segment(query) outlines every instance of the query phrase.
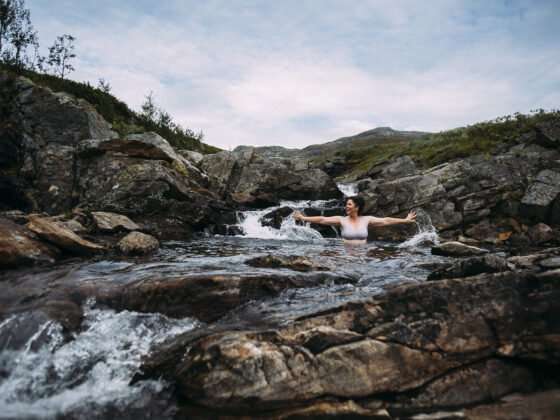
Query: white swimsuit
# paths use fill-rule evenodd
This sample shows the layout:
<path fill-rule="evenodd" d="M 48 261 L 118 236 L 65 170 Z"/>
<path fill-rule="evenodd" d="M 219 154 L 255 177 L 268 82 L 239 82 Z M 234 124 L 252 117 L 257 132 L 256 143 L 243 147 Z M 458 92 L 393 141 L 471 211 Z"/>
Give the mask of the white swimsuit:
<path fill-rule="evenodd" d="M 369 216 L 362 216 L 358 217 L 358 224 L 351 223 L 349 218 L 350 217 L 346 216 L 341 218 L 341 234 L 343 239 L 348 240 L 367 240 L 368 236 L 368 232 Z"/>

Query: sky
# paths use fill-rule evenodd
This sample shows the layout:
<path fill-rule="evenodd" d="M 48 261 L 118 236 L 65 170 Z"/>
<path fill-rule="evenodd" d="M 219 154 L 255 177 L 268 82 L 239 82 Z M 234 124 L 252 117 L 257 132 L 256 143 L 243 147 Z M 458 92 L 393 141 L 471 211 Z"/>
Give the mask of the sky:
<path fill-rule="evenodd" d="M 420 1 L 386 0 L 252 0 L 161 0 L 98 0 L 94 2 L 62 0 L 26 0 L 44 52 L 58 34 L 69 33 L 76 37 L 75 71 L 68 77 L 96 85 L 101 77 L 110 83 L 113 94 L 137 111 L 148 93 L 153 92 L 156 104 L 171 114 L 176 122 L 195 131 L 203 130 L 206 143 L 230 150 L 239 145 L 278 145 L 297 149 L 347 136 L 386 125 L 399 130 L 439 131 L 519 112 L 560 108 L 560 0 L 515 1 L 441 0 Z"/>

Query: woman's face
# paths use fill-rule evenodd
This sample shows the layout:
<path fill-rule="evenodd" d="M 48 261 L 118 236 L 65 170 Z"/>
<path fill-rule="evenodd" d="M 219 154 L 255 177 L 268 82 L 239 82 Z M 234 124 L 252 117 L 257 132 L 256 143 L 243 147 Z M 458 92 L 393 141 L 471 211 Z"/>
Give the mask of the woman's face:
<path fill-rule="evenodd" d="M 356 205 L 353 200 L 349 199 L 348 201 L 347 199 L 345 206 L 345 210 L 347 215 L 355 214 L 359 213 L 358 212 L 359 207 L 357 206 Z"/>

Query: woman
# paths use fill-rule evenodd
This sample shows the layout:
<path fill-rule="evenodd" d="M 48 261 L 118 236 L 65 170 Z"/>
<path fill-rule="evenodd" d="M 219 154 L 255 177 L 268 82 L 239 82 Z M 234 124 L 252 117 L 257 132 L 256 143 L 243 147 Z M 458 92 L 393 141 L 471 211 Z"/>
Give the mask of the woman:
<path fill-rule="evenodd" d="M 345 198 L 345 209 L 347 216 L 335 216 L 331 217 L 315 216 L 310 217 L 304 216 L 300 211 L 295 211 L 293 215 L 295 220 L 326 225 L 341 226 L 341 235 L 345 242 L 354 243 L 366 243 L 368 235 L 368 226 L 384 226 L 414 223 L 416 219 L 416 212 L 410 211 L 405 219 L 386 217 L 382 218 L 371 216 L 363 216 L 361 213 L 365 205 L 363 198 L 357 196 Z"/>

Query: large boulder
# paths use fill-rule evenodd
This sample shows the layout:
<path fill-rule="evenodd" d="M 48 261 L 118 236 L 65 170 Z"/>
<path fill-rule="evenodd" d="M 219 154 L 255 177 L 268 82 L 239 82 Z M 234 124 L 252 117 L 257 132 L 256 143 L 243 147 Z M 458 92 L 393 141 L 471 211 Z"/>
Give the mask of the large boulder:
<path fill-rule="evenodd" d="M 319 169 L 310 169 L 298 166 L 297 161 L 286 159 L 276 159 L 261 155 L 255 149 L 244 147 L 231 152 L 226 151 L 204 157 L 201 166 L 211 178 L 211 187 L 225 198 L 230 199 L 239 204 L 248 206 L 259 207 L 277 204 L 281 200 L 312 200 L 336 198 L 340 198 L 341 194 L 335 183 L 326 173 Z"/>
<path fill-rule="evenodd" d="M 4 101 L 0 118 L 9 122 L 0 126 L 0 137 L 5 140 L 0 148 L 9 158 L 0 160 L 0 191 L 8 202 L 0 204 L 0 209 L 10 210 L 18 208 L 28 211 L 44 211 L 51 215 L 69 212 L 76 206 L 92 211 L 109 211 L 131 216 L 146 229 L 162 237 L 184 238 L 219 219 L 219 214 L 228 208 L 207 188 L 208 178 L 196 165 L 176 151 L 166 140 L 154 133 L 131 134 L 121 139 L 90 104 L 65 93 L 57 93 L 39 86 L 24 78 L 12 76 L 2 72 L 0 76 L 0 93 Z"/>
<path fill-rule="evenodd" d="M 179 398 L 196 406 L 260 416 L 275 410 L 278 416 L 295 407 L 314 407 L 327 396 L 342 404 L 351 401 L 358 405 L 354 411 L 385 408 L 392 416 L 400 418 L 427 411 L 460 410 L 494 401 L 517 392 L 530 392 L 559 386 L 555 373 L 560 359 L 559 324 L 555 321 L 560 314 L 558 272 L 536 268 L 529 271 L 512 271 L 400 286 L 379 297 L 350 303 L 300 319 L 293 323 L 273 329 L 218 332 L 180 337 L 160 347 L 144 362 L 142 377 L 162 377 L 176 384 Z"/>

